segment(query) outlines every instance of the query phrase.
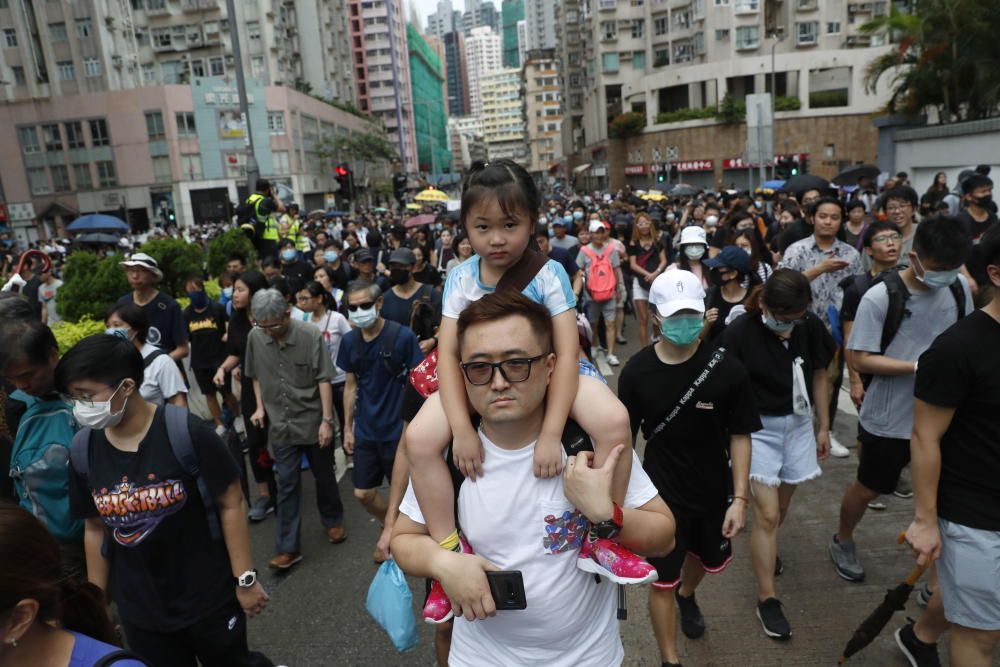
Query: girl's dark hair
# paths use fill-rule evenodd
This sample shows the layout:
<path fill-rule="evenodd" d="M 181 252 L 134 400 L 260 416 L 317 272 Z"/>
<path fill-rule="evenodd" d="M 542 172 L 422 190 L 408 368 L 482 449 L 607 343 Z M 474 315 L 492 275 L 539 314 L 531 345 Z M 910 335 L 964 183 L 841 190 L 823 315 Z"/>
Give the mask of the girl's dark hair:
<path fill-rule="evenodd" d="M 140 343 L 145 344 L 147 340 L 150 324 L 149 318 L 143 309 L 133 303 L 116 304 L 109 308 L 104 318 L 105 325 L 111 317 L 115 315 L 127 324 L 136 333 L 136 338 Z"/>
<path fill-rule="evenodd" d="M 755 289 L 748 302 L 747 310 L 759 315 L 762 311 L 761 304 L 766 305 L 768 309 L 779 314 L 799 312 L 807 308 L 812 301 L 812 294 L 809 280 L 801 273 L 791 269 L 779 268 L 760 286 Z"/>
<path fill-rule="evenodd" d="M 468 240 L 468 236 L 463 231 L 455 234 L 451 245 L 454 255 L 456 258 L 459 256 L 459 252 L 458 248 L 461 243 Z"/>
<path fill-rule="evenodd" d="M 223 281 L 228 280 L 230 285 L 233 285 L 239 277 L 239 273 L 232 271 L 225 271 L 220 275 L 219 280 L 220 285 Z"/>
<path fill-rule="evenodd" d="M 799 203 L 791 199 L 786 199 L 782 204 L 782 213 L 787 212 L 791 214 L 796 219 L 801 219 L 803 216 L 801 207 Z"/>
<path fill-rule="evenodd" d="M 334 311 L 338 309 L 338 305 L 333 295 L 326 291 L 319 282 L 312 280 L 305 283 L 301 290 L 308 291 L 311 296 L 316 297 L 321 297 L 322 303 L 325 309 L 329 311 Z"/>
<path fill-rule="evenodd" d="M 533 231 L 541 205 L 541 196 L 533 178 L 523 167 L 510 159 L 499 159 L 488 162 L 474 162 L 464 181 L 461 200 L 460 227 L 465 230 L 469 211 L 485 199 L 495 197 L 505 215 L 513 218 L 517 212 L 526 213 Z"/>
<path fill-rule="evenodd" d="M 37 620 L 44 623 L 55 623 L 65 629 L 81 633 L 113 645 L 118 644 L 107 610 L 104 592 L 94 584 L 80 582 L 63 574 L 59 546 L 56 540 L 36 517 L 19 506 L 5 504 L 0 506 L 0 614 L 6 614 L 22 600 L 29 599 L 36 600 L 39 605 Z"/>
<path fill-rule="evenodd" d="M 751 268 L 755 273 L 761 263 L 773 266 L 772 258 L 769 252 L 767 251 L 765 242 L 761 236 L 759 230 L 755 227 L 738 231 L 735 233 L 730 244 L 735 245 L 737 239 L 743 237 L 749 240 L 751 247 Z"/>
<path fill-rule="evenodd" d="M 142 356 L 132 343 L 117 335 L 111 335 L 103 333 L 89 336 L 81 340 L 63 355 L 56 367 L 54 377 L 57 390 L 64 394 L 68 394 L 68 386 L 71 382 L 81 380 L 91 380 L 103 383 L 115 389 L 124 379 L 132 379 L 138 388 L 142 383 L 144 375 L 144 364 Z"/>
<path fill-rule="evenodd" d="M 246 285 L 250 293 L 251 298 L 257 291 L 268 288 L 268 282 L 265 276 L 257 271 L 252 270 L 241 273 L 236 279 Z"/>

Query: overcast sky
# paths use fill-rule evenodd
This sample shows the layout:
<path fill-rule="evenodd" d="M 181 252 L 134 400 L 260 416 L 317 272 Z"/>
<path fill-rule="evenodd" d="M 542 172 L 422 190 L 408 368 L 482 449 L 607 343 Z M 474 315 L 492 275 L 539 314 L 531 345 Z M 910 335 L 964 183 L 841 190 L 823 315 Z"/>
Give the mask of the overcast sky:
<path fill-rule="evenodd" d="M 409 8 L 411 3 L 415 6 L 421 19 L 421 28 L 426 28 L 426 19 L 428 15 L 434 13 L 437 8 L 437 4 L 438 0 L 403 0 L 407 18 L 409 18 Z M 464 0 L 452 0 L 453 8 L 460 11 L 464 11 L 465 7 Z M 494 2 L 495 5 L 499 3 Z"/>

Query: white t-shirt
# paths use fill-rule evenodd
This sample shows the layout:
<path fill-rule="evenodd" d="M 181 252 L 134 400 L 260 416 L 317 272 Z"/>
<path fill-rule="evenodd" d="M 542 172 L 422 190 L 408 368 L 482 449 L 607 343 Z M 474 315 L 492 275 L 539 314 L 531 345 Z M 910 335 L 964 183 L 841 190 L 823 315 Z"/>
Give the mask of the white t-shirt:
<path fill-rule="evenodd" d="M 318 321 L 313 320 L 311 315 L 303 312 L 303 321 L 307 322 L 318 328 L 322 335 L 329 354 L 334 363 L 336 374 L 330 383 L 339 384 L 346 382 L 346 373 L 336 365 L 337 356 L 343 336 L 350 332 L 351 327 L 346 318 L 339 312 L 328 310 L 324 316 Z"/>
<path fill-rule="evenodd" d="M 534 443 L 515 451 L 499 448 L 479 432 L 485 451 L 483 476 L 475 482 L 464 482 L 459 492 L 458 515 L 463 532 L 475 552 L 504 570 L 521 570 L 528 604 L 526 610 L 498 611 L 495 617 L 480 621 L 455 620 L 449 662 L 452 667 L 470 667 L 524 665 L 607 667 L 620 664 L 624 657 L 617 620 L 617 586 L 603 578 L 600 583 L 576 566 L 581 540 L 586 538 L 587 521 L 564 496 L 562 476 L 542 480 L 533 474 Z M 625 505 L 631 508 L 642 506 L 658 494 L 633 451 L 632 468 Z M 399 510 L 415 522 L 425 523 L 411 485 L 402 502 Z"/>
<path fill-rule="evenodd" d="M 140 388 L 140 395 L 146 400 L 160 407 L 169 399 L 179 393 L 187 393 L 187 388 L 179 369 L 173 359 L 166 354 L 161 354 L 145 368 L 143 382 Z M 144 360 L 160 348 L 146 342 L 140 351 Z"/>

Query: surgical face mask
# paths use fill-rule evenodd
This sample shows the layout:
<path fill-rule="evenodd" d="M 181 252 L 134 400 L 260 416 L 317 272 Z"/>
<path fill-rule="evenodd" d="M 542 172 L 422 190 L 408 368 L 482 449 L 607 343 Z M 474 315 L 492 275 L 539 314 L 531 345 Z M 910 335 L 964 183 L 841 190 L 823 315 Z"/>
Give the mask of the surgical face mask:
<path fill-rule="evenodd" d="M 573 219 L 577 221 L 582 220 L 584 216 L 583 212 L 581 211 L 574 211 L 573 214 Z"/>
<path fill-rule="evenodd" d="M 573 223 L 574 219 L 574 217 L 570 215 L 566 215 L 568 216 L 564 216 L 563 221 L 568 228 Z"/>
<path fill-rule="evenodd" d="M 671 222 L 675 220 L 675 214 L 671 213 L 667 213 L 665 217 L 665 219 L 669 222 Z"/>
<path fill-rule="evenodd" d="M 756 201 L 755 200 L 754 205 L 757 209 L 759 209 L 763 208 L 764 202 L 760 201 Z"/>
<path fill-rule="evenodd" d="M 349 311 L 349 320 L 361 329 L 367 329 L 373 326 L 377 320 L 377 310 L 375 305 L 367 309 L 360 309 L 353 311 Z"/>
<path fill-rule="evenodd" d="M 972 203 L 985 210 L 995 213 L 997 212 L 997 206 L 991 195 L 987 195 L 974 200 L 973 198 Z"/>
<path fill-rule="evenodd" d="M 82 426 L 100 430 L 118 425 L 122 420 L 127 402 L 127 398 L 118 412 L 112 412 L 111 404 L 112 400 L 124 384 L 123 380 L 109 399 L 105 401 L 73 401 L 73 413 L 77 422 Z"/>
<path fill-rule="evenodd" d="M 773 315 L 762 315 L 762 320 L 765 326 L 773 332 L 777 334 L 786 334 L 792 331 L 795 326 L 795 322 L 785 322 L 777 320 Z"/>
<path fill-rule="evenodd" d="M 710 227 L 716 227 L 718 223 L 718 217 L 714 215 L 710 215 L 705 218 L 705 224 Z"/>
<path fill-rule="evenodd" d="M 704 315 L 678 315 L 661 320 L 660 329 L 664 338 L 678 346 L 685 347 L 697 340 L 703 328 L 704 322 Z"/>
<path fill-rule="evenodd" d="M 705 246 L 698 244 L 688 244 L 683 247 L 683 250 L 686 257 L 691 260 L 700 260 L 705 253 Z"/>
<path fill-rule="evenodd" d="M 558 209 L 552 208 L 549 209 L 549 214 L 551 215 L 555 215 Z"/>
<path fill-rule="evenodd" d="M 392 286 L 402 285 L 408 282 L 411 274 L 409 270 L 405 269 L 400 269 L 390 269 L 390 274 L 389 281 Z"/>
<path fill-rule="evenodd" d="M 298 254 L 296 250 L 292 248 L 288 248 L 281 252 L 281 259 L 287 262 L 293 261 L 297 258 Z"/>
<path fill-rule="evenodd" d="M 105 330 L 105 334 L 110 335 L 117 336 L 132 343 L 135 334 L 129 329 L 124 327 L 110 327 Z"/>
<path fill-rule="evenodd" d="M 333 263 L 337 261 L 339 257 L 339 253 L 332 251 L 325 251 L 323 256 L 326 262 Z"/>
<path fill-rule="evenodd" d="M 225 299 L 231 299 L 233 294 L 233 287 L 226 287 L 221 289 L 221 294 Z"/>
<path fill-rule="evenodd" d="M 192 307 L 199 310 L 203 309 L 207 306 L 209 301 L 206 293 L 204 290 L 190 291 L 188 294 L 190 301 Z"/>
<path fill-rule="evenodd" d="M 918 264 L 920 268 L 920 273 L 914 272 L 917 279 L 929 288 L 937 290 L 949 287 L 956 280 L 961 268 L 957 268 L 945 271 L 929 271 L 924 269 L 919 257 L 915 257 L 915 269 Z"/>
<path fill-rule="evenodd" d="M 539 224 L 547 224 L 548 220 L 546 216 L 542 215 L 543 216 L 539 216 L 538 221 Z"/>

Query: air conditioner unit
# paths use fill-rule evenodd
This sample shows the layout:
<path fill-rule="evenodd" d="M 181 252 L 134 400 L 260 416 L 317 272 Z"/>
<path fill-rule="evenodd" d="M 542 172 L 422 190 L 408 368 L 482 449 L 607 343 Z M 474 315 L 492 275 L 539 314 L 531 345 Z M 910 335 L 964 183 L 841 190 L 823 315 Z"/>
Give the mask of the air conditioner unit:
<path fill-rule="evenodd" d="M 121 69 L 123 65 L 123 59 L 121 55 L 114 54 L 111 58 L 112 62 L 112 66 L 117 69 Z"/>
<path fill-rule="evenodd" d="M 226 55 L 225 58 L 225 62 L 226 66 L 233 66 L 235 61 L 233 55 Z"/>

